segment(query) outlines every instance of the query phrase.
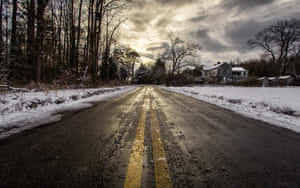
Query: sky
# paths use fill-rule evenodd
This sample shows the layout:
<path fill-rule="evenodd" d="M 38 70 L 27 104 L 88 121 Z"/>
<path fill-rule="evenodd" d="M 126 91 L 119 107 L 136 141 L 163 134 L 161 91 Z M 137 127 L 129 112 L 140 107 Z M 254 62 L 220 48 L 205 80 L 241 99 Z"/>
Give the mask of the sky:
<path fill-rule="evenodd" d="M 250 49 L 247 45 L 247 41 L 252 38 L 254 35 L 265 27 L 279 20 L 295 18 L 300 19 L 300 0 L 126 0 L 130 2 L 128 10 L 126 10 L 126 16 L 128 16 L 128 21 L 122 26 L 121 35 L 121 43 L 129 46 L 136 50 L 141 56 L 143 61 L 153 61 L 162 51 L 161 47 L 163 43 L 167 41 L 168 33 L 173 33 L 177 36 L 188 42 L 192 42 L 201 46 L 201 51 L 199 55 L 195 60 L 197 63 L 206 64 L 213 64 L 219 61 L 240 61 L 257 58 L 261 56 L 262 52 L 257 49 Z"/>

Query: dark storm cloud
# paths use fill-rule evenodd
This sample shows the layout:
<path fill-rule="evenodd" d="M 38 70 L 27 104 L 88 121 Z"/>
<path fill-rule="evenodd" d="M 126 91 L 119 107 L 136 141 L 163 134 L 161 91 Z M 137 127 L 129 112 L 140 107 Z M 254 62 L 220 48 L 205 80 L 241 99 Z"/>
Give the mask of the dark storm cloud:
<path fill-rule="evenodd" d="M 258 32 L 262 30 L 269 25 L 273 24 L 279 20 L 288 19 L 298 18 L 300 17 L 300 13 L 298 12 L 289 12 L 288 9 L 292 11 L 292 6 L 291 8 L 290 5 L 285 8 L 282 7 L 281 9 L 277 7 L 276 8 L 268 9 L 264 16 L 265 20 L 252 19 L 240 20 L 229 23 L 227 23 L 225 27 L 226 37 L 231 43 L 232 49 L 233 49 L 242 53 L 246 52 L 249 49 L 247 45 L 247 41 L 253 38 Z M 280 17 L 278 16 L 273 16 L 281 13 L 279 12 L 282 12 Z M 284 14 L 284 13 L 288 13 L 289 14 Z"/>
<path fill-rule="evenodd" d="M 197 23 L 204 20 L 209 16 L 207 15 L 201 15 L 199 16 L 193 17 L 189 19 L 189 21 Z"/>
<path fill-rule="evenodd" d="M 255 36 L 255 34 L 270 24 L 283 19 L 300 18 L 300 5 L 299 0 L 223 0 L 215 0 L 127 0 L 132 2 L 128 12 L 130 31 L 124 33 L 128 35 L 125 42 L 137 46 L 137 49 L 144 52 L 146 57 L 152 58 L 147 53 L 159 54 L 162 49 L 162 43 L 167 41 L 167 33 L 173 32 L 184 40 L 193 42 L 202 46 L 202 54 L 209 61 L 215 61 L 221 58 L 235 59 L 236 57 L 245 58 L 253 58 L 253 54 L 247 46 L 247 41 Z M 259 57 L 259 52 L 256 56 Z"/>
<path fill-rule="evenodd" d="M 138 13 L 134 13 L 130 18 L 131 22 L 133 23 L 135 27 L 135 31 L 137 32 L 141 32 L 145 31 L 147 26 L 152 19 L 150 16 L 141 12 L 136 12 Z"/>
<path fill-rule="evenodd" d="M 193 17 L 187 20 L 195 23 L 198 23 L 202 21 L 206 21 L 204 20 L 208 18 L 208 14 L 207 10 L 201 9 L 202 10 L 198 11 L 197 15 L 196 15 Z"/>
<path fill-rule="evenodd" d="M 157 21 L 155 25 L 160 28 L 163 27 L 163 28 L 167 26 L 171 21 L 169 18 L 165 17 L 164 17 L 162 18 L 161 18 Z"/>
<path fill-rule="evenodd" d="M 139 8 L 143 8 L 147 6 L 150 2 L 152 3 L 156 3 L 161 5 L 162 6 L 180 6 L 193 3 L 199 1 L 197 0 L 127 0 L 127 2 L 131 3 L 131 6 Z"/>
<path fill-rule="evenodd" d="M 163 49 L 163 47 L 161 46 L 152 46 L 154 47 L 150 47 L 145 50 L 152 52 L 153 52 Z"/>
<path fill-rule="evenodd" d="M 228 46 L 224 45 L 222 42 L 217 40 L 213 38 L 209 35 L 209 29 L 201 29 L 195 32 L 192 32 L 190 33 L 196 41 L 198 41 L 199 44 L 203 50 L 208 51 L 221 52 L 225 52 L 229 50 L 230 50 Z"/>
<path fill-rule="evenodd" d="M 175 5 L 179 5 L 190 4 L 197 1 L 198 0 L 154 0 L 157 2 L 163 4 Z"/>
<path fill-rule="evenodd" d="M 271 4 L 276 1 L 274 0 L 227 0 L 223 2 L 223 6 L 226 8 L 234 8 L 236 7 L 241 11 L 257 7 Z"/>
<path fill-rule="evenodd" d="M 253 20 L 248 20 L 244 21 L 240 20 L 241 21 L 237 21 L 230 23 L 228 23 L 225 28 L 226 33 L 226 37 L 231 43 L 231 48 L 238 51 L 243 52 L 244 52 L 249 49 L 247 45 L 247 41 L 254 37 L 255 34 L 260 31 L 265 27 L 265 23 L 263 23 Z"/>
<path fill-rule="evenodd" d="M 201 29 L 195 32 L 191 32 L 193 33 L 191 34 L 197 38 L 204 38 L 208 37 L 208 35 L 209 29 Z"/>

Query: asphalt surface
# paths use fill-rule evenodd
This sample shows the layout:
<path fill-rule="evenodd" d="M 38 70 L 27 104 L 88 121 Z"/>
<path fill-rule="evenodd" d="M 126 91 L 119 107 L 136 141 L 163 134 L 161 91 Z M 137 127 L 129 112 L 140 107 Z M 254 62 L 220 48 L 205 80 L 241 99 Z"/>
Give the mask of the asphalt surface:
<path fill-rule="evenodd" d="M 163 90 L 157 87 L 148 86 L 139 88 L 121 97 L 108 101 L 100 102 L 93 107 L 82 111 L 66 113 L 62 121 L 24 132 L 0 141 L 0 188 L 68 188 L 79 187 L 83 188 L 106 187 L 132 187 L 132 181 L 140 182 L 140 187 L 232 187 L 241 188 L 245 187 L 258 188 L 279 187 L 300 188 L 300 135 L 290 131 L 259 121 L 247 118 L 225 109 L 178 94 Z"/>

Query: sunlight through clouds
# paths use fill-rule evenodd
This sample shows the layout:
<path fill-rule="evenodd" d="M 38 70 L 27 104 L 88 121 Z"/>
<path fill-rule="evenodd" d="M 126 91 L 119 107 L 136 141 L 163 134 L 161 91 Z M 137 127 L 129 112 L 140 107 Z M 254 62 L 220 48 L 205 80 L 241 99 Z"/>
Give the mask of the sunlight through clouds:
<path fill-rule="evenodd" d="M 128 44 L 146 57 L 150 55 L 155 56 L 160 53 L 159 47 L 161 43 L 166 42 L 168 33 L 172 32 L 179 36 L 185 40 L 192 41 L 202 47 L 201 59 L 201 63 L 214 63 L 217 61 L 230 61 L 238 58 L 244 60 L 252 58 L 258 58 L 259 53 L 255 53 L 249 49 L 246 43 L 257 32 L 269 24 L 281 19 L 299 18 L 300 3 L 296 0 L 255 0 L 251 1 L 245 0 L 211 0 L 209 1 L 199 0 L 132 0 L 129 6 L 128 14 L 129 19 L 127 23 L 122 26 L 122 39 L 121 43 Z"/>

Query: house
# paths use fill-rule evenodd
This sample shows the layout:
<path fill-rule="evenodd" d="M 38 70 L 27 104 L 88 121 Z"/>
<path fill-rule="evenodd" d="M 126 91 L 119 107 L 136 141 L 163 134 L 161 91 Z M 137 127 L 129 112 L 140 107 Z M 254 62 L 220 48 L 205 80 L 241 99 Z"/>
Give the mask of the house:
<path fill-rule="evenodd" d="M 232 68 L 231 64 L 227 63 L 219 63 L 212 66 L 206 67 L 203 68 L 203 72 L 202 74 L 204 79 L 209 82 L 227 82 L 232 80 Z"/>
<path fill-rule="evenodd" d="M 242 67 L 233 67 L 232 70 L 232 79 L 235 81 L 244 80 L 242 79 L 248 78 L 248 70 L 247 70 Z"/>
<path fill-rule="evenodd" d="M 261 82 L 262 87 L 268 87 L 270 83 L 269 82 L 269 81 L 268 77 L 262 77 L 257 80 L 260 82 Z"/>
<path fill-rule="evenodd" d="M 282 85 L 289 85 L 293 82 L 295 78 L 292 76 L 288 75 L 286 76 L 282 76 L 278 77 L 279 84 Z"/>
<path fill-rule="evenodd" d="M 270 87 L 271 86 L 278 86 L 279 82 L 278 77 L 268 77 Z"/>
<path fill-rule="evenodd" d="M 264 77 L 257 79 L 261 82 L 262 86 L 262 87 L 275 86 L 286 86 L 292 84 L 292 82 L 296 79 L 292 76 L 288 76 L 290 75 L 286 76 L 274 77 Z"/>

